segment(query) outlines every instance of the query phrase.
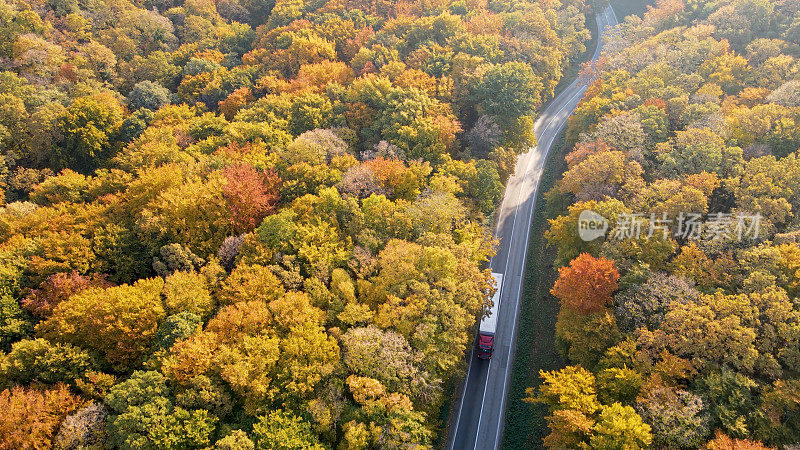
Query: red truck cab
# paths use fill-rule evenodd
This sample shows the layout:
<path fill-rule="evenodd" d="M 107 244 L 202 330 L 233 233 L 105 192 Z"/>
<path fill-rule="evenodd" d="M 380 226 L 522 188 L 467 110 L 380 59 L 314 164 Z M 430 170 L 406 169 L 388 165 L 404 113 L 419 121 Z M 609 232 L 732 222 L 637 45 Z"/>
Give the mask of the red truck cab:
<path fill-rule="evenodd" d="M 493 351 L 494 337 L 493 335 L 480 334 L 478 335 L 477 350 L 477 357 L 481 359 L 490 359 L 492 355 Z"/>

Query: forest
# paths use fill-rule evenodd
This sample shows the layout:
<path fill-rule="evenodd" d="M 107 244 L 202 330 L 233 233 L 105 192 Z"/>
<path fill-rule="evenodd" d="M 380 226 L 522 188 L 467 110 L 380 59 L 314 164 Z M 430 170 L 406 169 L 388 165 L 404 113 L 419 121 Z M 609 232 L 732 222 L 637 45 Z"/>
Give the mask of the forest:
<path fill-rule="evenodd" d="M 0 449 L 303 449 L 430 448 L 440 436 L 448 385 L 463 372 L 476 321 L 484 310 L 491 277 L 483 265 L 493 253 L 492 220 L 518 153 L 533 145 L 532 118 L 585 49 L 590 36 L 585 19 L 599 6 L 579 0 L 184 0 L 0 0 L 0 416 Z M 751 160 L 780 173 L 789 160 Z M 753 251 L 790 255 L 766 246 Z"/>
<path fill-rule="evenodd" d="M 661 0 L 642 17 L 632 16 L 610 34 L 604 57 L 583 71 L 591 85 L 568 125 L 567 169 L 546 200 L 560 214 L 550 222 L 546 237 L 557 252 L 558 278 L 550 292 L 561 302 L 556 331 L 558 345 L 571 364 L 562 369 L 542 372 L 542 385 L 528 390 L 527 401 L 543 404 L 549 409 L 547 447 L 564 448 L 633 449 L 742 449 L 795 448 L 800 439 L 800 127 L 800 2 L 788 0 Z M 595 240 L 578 238 L 582 211 L 590 210 L 608 220 L 608 234 Z M 744 214 L 760 217 L 758 232 L 744 238 L 721 227 Z M 696 233 L 672 230 L 690 213 L 704 219 L 707 226 Z M 642 234 L 631 233 L 631 215 L 639 214 Z M 665 220 L 673 222 L 671 232 L 662 228 Z"/>

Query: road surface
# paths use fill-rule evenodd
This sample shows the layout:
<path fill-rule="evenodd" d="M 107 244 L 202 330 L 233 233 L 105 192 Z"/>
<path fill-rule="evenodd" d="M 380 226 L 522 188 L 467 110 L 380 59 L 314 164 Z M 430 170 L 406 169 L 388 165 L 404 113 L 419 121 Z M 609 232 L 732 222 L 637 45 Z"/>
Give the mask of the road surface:
<path fill-rule="evenodd" d="M 506 397 L 514 355 L 516 336 L 516 328 L 529 236 L 539 181 L 544 167 L 546 158 L 555 139 L 564 127 L 587 88 L 583 80 L 577 79 L 555 98 L 539 116 L 534 125 L 538 145 L 518 157 L 516 172 L 509 180 L 497 220 L 496 236 L 500 241 L 497 253 L 490 263 L 491 271 L 503 274 L 497 330 L 493 358 L 487 361 L 476 358 L 473 350 L 469 356 L 469 367 L 461 395 L 454 404 L 455 412 L 452 416 L 448 444 L 448 449 L 485 450 L 500 447 L 503 429 Z M 606 27 L 617 25 L 617 19 L 612 8 L 608 7 L 596 17 L 600 35 L 593 59 L 601 55 L 602 35 Z"/>

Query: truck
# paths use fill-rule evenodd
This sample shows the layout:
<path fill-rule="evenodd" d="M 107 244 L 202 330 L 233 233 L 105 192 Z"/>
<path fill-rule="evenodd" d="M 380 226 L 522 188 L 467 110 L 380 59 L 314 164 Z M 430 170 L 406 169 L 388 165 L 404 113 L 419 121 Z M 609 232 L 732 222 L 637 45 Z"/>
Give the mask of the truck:
<path fill-rule="evenodd" d="M 477 357 L 481 359 L 490 359 L 492 355 L 494 346 L 494 338 L 497 326 L 497 316 L 499 308 L 503 274 L 497 273 L 492 273 L 495 285 L 495 289 L 491 299 L 492 303 L 488 315 L 481 320 L 479 327 L 477 342 Z"/>

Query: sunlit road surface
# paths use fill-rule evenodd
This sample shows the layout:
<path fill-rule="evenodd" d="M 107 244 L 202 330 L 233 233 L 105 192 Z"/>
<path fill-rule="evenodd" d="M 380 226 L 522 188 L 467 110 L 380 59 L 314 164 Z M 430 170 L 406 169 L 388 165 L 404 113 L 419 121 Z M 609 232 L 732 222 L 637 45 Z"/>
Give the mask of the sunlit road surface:
<path fill-rule="evenodd" d="M 563 129 L 587 88 L 584 80 L 576 79 L 548 105 L 535 122 L 534 128 L 538 145 L 518 157 L 516 172 L 509 180 L 497 220 L 496 236 L 500 240 L 497 253 L 490 263 L 491 271 L 503 274 L 497 330 L 493 358 L 487 361 L 476 358 L 473 350 L 469 356 L 469 367 L 465 381 L 454 404 L 447 449 L 496 449 L 501 445 L 507 394 L 515 350 L 520 299 L 530 230 L 538 187 L 545 161 L 555 139 Z M 609 7 L 596 17 L 600 35 L 593 59 L 598 58 L 601 52 L 602 35 L 607 26 L 615 26 L 618 22 L 613 9 Z"/>

